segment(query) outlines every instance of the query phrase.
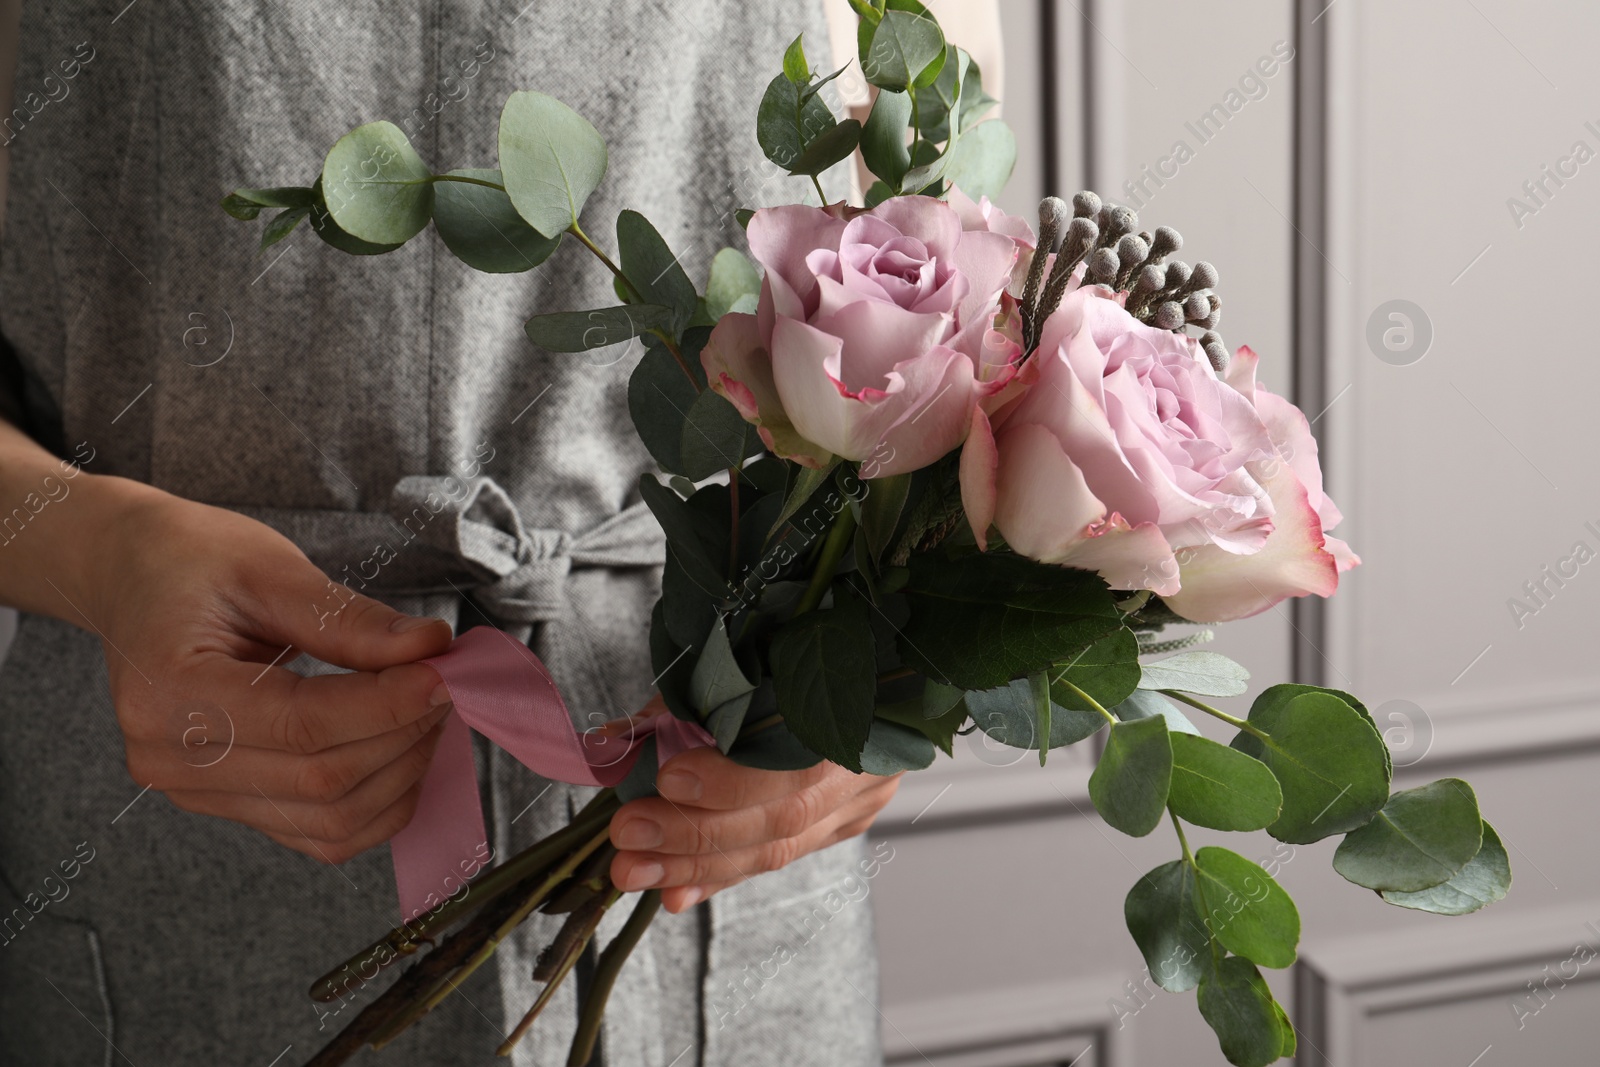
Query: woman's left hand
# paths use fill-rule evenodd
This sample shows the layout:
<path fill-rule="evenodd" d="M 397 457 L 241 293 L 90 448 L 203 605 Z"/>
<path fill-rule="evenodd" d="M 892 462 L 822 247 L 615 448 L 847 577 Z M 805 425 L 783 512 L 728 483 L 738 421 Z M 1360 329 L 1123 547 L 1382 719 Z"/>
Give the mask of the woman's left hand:
<path fill-rule="evenodd" d="M 656 783 L 661 796 L 638 799 L 624 806 L 611 821 L 610 837 L 619 852 L 610 869 L 613 882 L 624 891 L 663 888 L 663 904 L 670 913 L 682 912 L 718 891 L 760 873 L 777 870 L 808 854 L 865 832 L 896 792 L 900 778 L 854 773 L 828 761 L 801 771 L 766 771 L 739 765 L 711 746 L 682 753 L 662 766 Z"/>

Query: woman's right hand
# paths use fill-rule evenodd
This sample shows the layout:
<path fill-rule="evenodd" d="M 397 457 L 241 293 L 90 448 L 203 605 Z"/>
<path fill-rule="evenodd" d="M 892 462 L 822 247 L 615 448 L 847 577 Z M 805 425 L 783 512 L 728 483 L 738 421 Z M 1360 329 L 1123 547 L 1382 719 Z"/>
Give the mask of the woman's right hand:
<path fill-rule="evenodd" d="M 57 590 L 72 607 L 51 612 L 100 635 L 129 771 L 138 787 L 153 786 L 183 810 L 237 821 L 315 859 L 338 864 L 386 840 L 410 821 L 420 786 L 451 705 L 435 670 L 413 661 L 441 653 L 451 644 L 451 628 L 442 620 L 410 617 L 328 580 L 289 540 L 261 523 L 227 510 L 191 502 L 131 481 L 84 474 L 74 482 L 80 510 L 75 519 L 93 524 L 92 551 L 80 556 L 71 585 Z M 354 672 L 306 678 L 284 669 L 301 651 Z"/>

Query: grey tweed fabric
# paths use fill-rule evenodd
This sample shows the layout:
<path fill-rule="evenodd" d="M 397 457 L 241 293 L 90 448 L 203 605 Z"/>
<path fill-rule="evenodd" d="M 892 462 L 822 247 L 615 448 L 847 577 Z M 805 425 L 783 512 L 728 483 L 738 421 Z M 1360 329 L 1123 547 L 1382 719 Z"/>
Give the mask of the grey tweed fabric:
<path fill-rule="evenodd" d="M 602 305 L 608 281 L 572 246 L 532 275 L 484 276 L 463 267 L 429 233 L 384 258 L 344 258 L 303 227 L 265 255 L 255 254 L 256 228 L 226 218 L 216 201 L 235 185 L 307 185 L 338 135 L 378 117 L 396 122 L 436 167 L 492 166 L 499 104 L 515 88 L 557 94 L 595 123 L 611 146 L 611 172 L 586 213 L 593 233 L 625 206 L 646 212 L 697 278 L 718 246 L 738 241 L 731 208 L 800 198 L 805 184 L 772 176 L 753 143 L 756 93 L 799 28 L 824 41 L 818 6 L 727 0 L 539 0 L 47 2 L 25 3 L 16 96 L 25 113 L 5 125 L 13 169 L 0 267 L 0 332 L 12 353 L 0 376 L 0 408 L 57 449 L 92 449 L 88 470 L 142 479 L 179 495 L 248 512 L 287 533 L 328 573 L 408 610 L 511 629 L 545 655 L 584 724 L 634 710 L 648 693 L 647 614 L 659 587 L 660 546 L 637 512 L 636 478 L 651 465 L 630 429 L 624 391 L 637 348 L 558 356 L 530 346 L 520 325 L 533 312 Z M 391 922 L 396 910 L 386 848 L 336 868 L 315 864 L 231 823 L 186 815 L 128 778 L 97 637 L 45 618 L 24 616 L 0 675 L 0 1062 L 33 1065 L 288 1064 L 306 1059 L 364 1000 L 330 1013 L 306 999 L 307 982 Z M 773 1063 L 838 1067 L 879 1062 L 870 905 L 848 892 L 867 868 L 860 841 L 843 844 L 658 923 L 622 975 L 603 1036 L 605 1062 L 632 1067 Z M 453 1000 L 382 1055 L 396 1066 L 496 1063 L 491 1051 L 533 997 L 532 954 L 555 924 L 541 917 Z M 583 798 L 479 747 L 493 846 L 513 851 L 558 827 Z M 517 1055 L 519 1065 L 563 1063 L 577 1005 L 569 988 Z M 447 505 L 407 526 L 431 490 Z"/>

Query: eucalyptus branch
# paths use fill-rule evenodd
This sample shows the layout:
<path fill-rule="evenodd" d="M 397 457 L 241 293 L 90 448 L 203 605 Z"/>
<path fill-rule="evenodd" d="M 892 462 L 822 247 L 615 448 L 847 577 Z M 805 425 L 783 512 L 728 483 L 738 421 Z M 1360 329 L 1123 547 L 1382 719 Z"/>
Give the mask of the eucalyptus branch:
<path fill-rule="evenodd" d="M 1114 716 L 1092 697 L 1077 685 L 1063 677 L 1058 680 L 1082 700 L 1087 703 L 1092 710 L 1098 712 L 1112 725 L 1116 725 L 1118 721 Z"/>
<path fill-rule="evenodd" d="M 1164 689 L 1161 693 L 1225 722 L 1265 742 L 1270 742 L 1270 735 L 1247 721 L 1231 715 L 1204 703 L 1188 695 L 1176 690 Z"/>
<path fill-rule="evenodd" d="M 1222 958 L 1218 943 L 1211 934 L 1210 921 L 1210 911 L 1206 903 L 1197 865 L 1186 838 L 1179 818 L 1169 805 L 1167 810 L 1180 845 L 1183 861 L 1195 877 L 1196 902 L 1202 914 L 1208 943 L 1213 959 L 1213 970 L 1220 969 Z"/>

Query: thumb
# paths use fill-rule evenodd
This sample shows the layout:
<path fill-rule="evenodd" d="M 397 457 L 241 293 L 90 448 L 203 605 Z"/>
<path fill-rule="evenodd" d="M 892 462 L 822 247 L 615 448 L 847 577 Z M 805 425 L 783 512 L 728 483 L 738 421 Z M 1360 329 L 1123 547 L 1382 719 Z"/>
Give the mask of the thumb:
<path fill-rule="evenodd" d="M 273 642 L 292 645 L 324 662 L 356 671 L 376 671 L 441 654 L 449 648 L 453 637 L 450 625 L 441 619 L 407 615 L 330 579 L 304 559 L 298 567 L 280 569 L 258 590 L 261 636 Z"/>

